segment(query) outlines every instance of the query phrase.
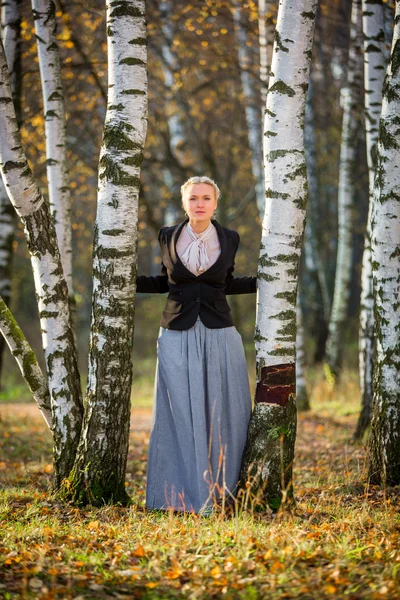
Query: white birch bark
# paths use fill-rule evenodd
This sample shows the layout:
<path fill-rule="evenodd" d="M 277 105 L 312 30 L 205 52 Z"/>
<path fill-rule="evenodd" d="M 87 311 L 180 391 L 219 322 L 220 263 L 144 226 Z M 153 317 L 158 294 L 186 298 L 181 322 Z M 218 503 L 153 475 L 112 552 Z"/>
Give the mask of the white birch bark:
<path fill-rule="evenodd" d="M 21 19 L 20 12 L 20 0 L 6 0 L 1 7 L 1 31 L 8 68 L 10 75 L 11 89 L 17 113 L 20 106 L 20 99 L 17 93 L 20 87 L 17 83 L 18 69 L 20 62 L 20 23 Z M 14 238 L 16 221 L 13 207 L 9 199 L 1 175 L 0 178 L 0 295 L 4 300 L 8 307 L 10 303 L 11 293 L 11 284 L 12 246 Z M 4 347 L 4 340 L 0 335 L 0 386 L 1 381 Z"/>
<path fill-rule="evenodd" d="M 173 155 L 181 166 L 185 167 L 187 162 L 186 157 L 187 137 L 186 127 L 182 119 L 182 114 L 187 114 L 180 110 L 176 97 L 174 73 L 179 69 L 175 55 L 171 49 L 171 43 L 174 36 L 171 23 L 173 22 L 173 6 L 169 0 L 160 2 L 159 10 L 162 14 L 161 27 L 163 35 L 163 39 L 160 50 L 162 55 L 161 67 L 163 73 L 165 86 L 168 91 L 166 116 L 169 133 L 170 148 Z M 179 215 L 180 211 L 179 207 L 170 202 L 167 206 L 165 212 L 164 221 L 165 225 L 171 225 L 175 223 Z M 168 189 L 173 189 L 174 185 L 174 180 L 170 169 L 163 168 L 163 178 Z"/>
<path fill-rule="evenodd" d="M 139 179 L 147 128 L 147 44 L 144 0 L 112 0 L 107 6 L 108 63 L 109 67 L 108 100 L 99 165 L 98 203 L 93 254 L 93 292 L 87 399 L 81 438 L 73 471 L 64 493 L 78 503 L 102 504 L 111 500 L 125 504 L 129 501 L 125 488 L 125 476 L 129 437 L 131 377 L 137 255 Z"/>
<path fill-rule="evenodd" d="M 260 57 L 260 73 L 261 87 L 262 109 L 262 115 L 263 113 L 267 98 L 268 86 L 271 66 L 275 25 L 274 21 L 276 14 L 277 1 L 258 0 L 258 13 L 259 35 Z"/>
<path fill-rule="evenodd" d="M 374 328 L 371 246 L 372 199 L 374 191 L 374 181 L 379 123 L 382 104 L 382 88 L 386 65 L 385 54 L 384 9 L 382 0 L 362 0 L 362 19 L 364 39 L 364 70 L 365 92 L 364 97 L 367 159 L 369 174 L 369 207 L 362 265 L 360 309 L 359 350 L 359 363 L 361 398 L 361 411 L 355 434 L 355 439 L 361 439 L 370 422 L 372 411 L 372 378 L 374 354 L 373 346 Z"/>
<path fill-rule="evenodd" d="M 16 121 L 3 45 L 0 44 L 0 145 L 0 167 L 8 194 L 24 226 L 25 236 L 32 263 L 39 313 L 48 380 L 51 398 L 54 444 L 55 484 L 58 488 L 62 478 L 68 474 L 73 461 L 78 440 L 82 415 L 82 403 L 76 354 L 70 322 L 67 287 L 63 275 L 55 231 L 48 206 L 34 180 L 23 151 L 21 139 Z"/>
<path fill-rule="evenodd" d="M 369 474 L 372 482 L 387 485 L 400 485 L 400 479 L 400 323 L 400 116 L 400 0 L 396 0 L 396 9 L 393 40 L 390 60 L 384 81 L 382 107 L 379 130 L 377 161 L 372 213 L 372 235 L 371 239 L 375 314 L 376 363 L 374 367 L 373 402 L 373 412 L 369 442 Z"/>
<path fill-rule="evenodd" d="M 15 358 L 23 376 L 26 381 L 31 392 L 45 421 L 51 430 L 52 422 L 50 396 L 47 382 L 37 362 L 36 357 L 33 351 L 4 301 L 0 295 L 0 332 L 5 340 L 12 354 Z"/>
<path fill-rule="evenodd" d="M 346 85 L 342 90 L 342 99 L 343 115 L 338 198 L 338 243 L 335 278 L 334 292 L 327 344 L 327 363 L 331 373 L 335 376 L 339 375 L 342 360 L 344 328 L 346 321 L 348 306 L 352 261 L 352 231 L 354 204 L 354 174 L 358 135 L 360 123 L 362 100 L 363 68 L 361 10 L 361 0 L 352 0 L 351 26 L 348 68 Z"/>
<path fill-rule="evenodd" d="M 32 0 L 32 6 L 37 44 L 44 108 L 46 147 L 46 164 L 50 205 L 55 224 L 63 271 L 67 284 L 70 298 L 73 299 L 72 264 L 72 245 L 70 184 L 67 161 L 66 128 L 66 120 L 59 50 L 56 38 L 57 25 L 55 15 L 55 5 L 53 0 Z"/>
<path fill-rule="evenodd" d="M 252 61 L 247 43 L 247 34 L 244 22 L 244 8 L 242 3 L 235 1 L 232 8 L 236 34 L 239 65 L 245 109 L 248 136 L 248 140 L 251 156 L 251 161 L 252 173 L 255 181 L 256 199 L 258 210 L 261 218 L 263 217 L 265 205 L 265 193 L 263 172 L 262 139 L 262 128 L 260 111 L 261 101 L 259 91 L 256 87 L 254 78 L 251 73 Z"/>
<path fill-rule="evenodd" d="M 160 56 L 165 85 L 168 91 L 167 98 L 168 105 L 166 117 L 168 121 L 170 137 L 170 151 L 180 173 L 189 176 L 191 165 L 196 164 L 197 169 L 201 172 L 208 166 L 207 161 L 208 157 L 203 155 L 198 138 L 198 132 L 195 125 L 195 120 L 191 118 L 183 120 L 183 116 L 191 114 L 190 107 L 183 93 L 181 88 L 177 87 L 174 74 L 181 70 L 182 64 L 173 47 L 173 43 L 175 31 L 173 21 L 175 6 L 173 0 L 162 0 L 159 4 L 159 10 L 161 17 L 161 42 L 156 47 Z"/>
<path fill-rule="evenodd" d="M 262 489 L 262 501 L 275 509 L 284 501 L 293 497 L 292 468 L 296 430 L 295 382 L 296 300 L 300 254 L 304 230 L 305 212 L 307 201 L 307 178 L 303 134 L 303 125 L 317 4 L 317 0 L 281 0 L 279 6 L 272 63 L 272 72 L 268 92 L 264 126 L 264 154 L 266 201 L 259 263 L 256 326 L 256 395 L 242 467 L 241 480 L 243 487 L 249 474 L 255 477 L 255 489 Z"/>

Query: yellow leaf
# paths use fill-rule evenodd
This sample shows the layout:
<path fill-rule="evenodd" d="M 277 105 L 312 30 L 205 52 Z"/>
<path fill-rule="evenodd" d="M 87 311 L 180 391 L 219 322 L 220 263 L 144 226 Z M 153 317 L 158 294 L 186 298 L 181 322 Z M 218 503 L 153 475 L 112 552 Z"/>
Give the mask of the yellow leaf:
<path fill-rule="evenodd" d="M 265 560 L 267 560 L 271 558 L 273 554 L 273 550 L 271 548 L 267 550 L 268 551 L 264 553 L 263 558 Z"/>
<path fill-rule="evenodd" d="M 212 577 L 216 579 L 220 577 L 221 575 L 221 570 L 219 566 L 220 565 L 216 565 L 211 571 L 210 573 Z"/>
<path fill-rule="evenodd" d="M 327 585 L 324 587 L 324 591 L 329 594 L 333 594 L 336 593 L 336 587 L 332 585 Z"/>

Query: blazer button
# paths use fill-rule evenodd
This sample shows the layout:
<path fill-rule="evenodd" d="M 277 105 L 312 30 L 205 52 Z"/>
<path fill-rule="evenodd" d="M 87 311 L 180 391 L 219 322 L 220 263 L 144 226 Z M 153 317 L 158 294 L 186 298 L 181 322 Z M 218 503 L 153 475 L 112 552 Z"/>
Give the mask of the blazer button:
<path fill-rule="evenodd" d="M 196 302 L 200 302 L 200 297 L 196 297 L 195 301 L 196 299 Z"/>

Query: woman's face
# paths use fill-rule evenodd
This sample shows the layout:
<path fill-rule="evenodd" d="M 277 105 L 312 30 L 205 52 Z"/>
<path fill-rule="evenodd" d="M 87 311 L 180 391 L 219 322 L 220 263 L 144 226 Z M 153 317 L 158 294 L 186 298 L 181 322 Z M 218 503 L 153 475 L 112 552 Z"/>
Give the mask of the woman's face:
<path fill-rule="evenodd" d="M 205 222 L 211 219 L 213 215 L 213 213 L 217 206 L 217 201 L 216 201 L 214 188 L 210 185 L 206 183 L 201 183 L 197 184 L 191 184 L 185 189 L 184 202 L 185 209 L 191 222 Z"/>

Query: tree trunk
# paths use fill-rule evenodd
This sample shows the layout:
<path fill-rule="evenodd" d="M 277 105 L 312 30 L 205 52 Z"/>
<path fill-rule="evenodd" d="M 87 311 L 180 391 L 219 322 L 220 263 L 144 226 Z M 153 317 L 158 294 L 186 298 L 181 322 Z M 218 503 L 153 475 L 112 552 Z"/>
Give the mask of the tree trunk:
<path fill-rule="evenodd" d="M 320 219 L 318 173 L 317 158 L 317 146 L 315 132 L 314 91 L 314 87 L 311 76 L 310 79 L 306 103 L 304 127 L 304 138 L 308 177 L 308 192 L 307 223 L 309 223 L 309 240 L 312 257 L 316 269 L 322 303 L 322 311 L 328 324 L 331 309 L 330 302 L 330 297 L 326 273 L 323 262 L 321 258 L 320 247 L 318 236 Z"/>
<path fill-rule="evenodd" d="M 342 90 L 343 119 L 340 164 L 338 203 L 338 244 L 334 293 L 327 345 L 327 363 L 330 373 L 334 376 L 338 376 L 341 368 L 345 328 L 350 290 L 350 284 L 352 261 L 352 232 L 354 196 L 354 181 L 355 163 L 361 114 L 362 98 L 362 62 L 363 58 L 362 47 L 361 0 L 352 0 L 352 7 L 350 42 L 347 84 Z"/>
<path fill-rule="evenodd" d="M 197 144 L 190 144 L 189 139 L 188 123 L 189 119 L 185 118 L 185 113 L 182 109 L 177 99 L 175 75 L 179 70 L 175 54 L 172 50 L 172 44 L 174 39 L 173 18 L 174 8 L 171 1 L 167 0 L 160 3 L 159 9 L 162 14 L 161 26 L 162 34 L 162 41 L 160 50 L 162 57 L 161 66 L 164 78 L 165 86 L 167 92 L 165 102 L 168 107 L 166 111 L 166 118 L 168 126 L 169 151 L 182 169 L 187 170 L 186 174 L 189 178 L 190 164 L 198 164 L 201 159 Z M 175 224 L 181 212 L 181 207 L 170 201 L 166 207 L 163 221 L 166 226 Z M 163 176 L 166 188 L 179 194 L 180 190 L 177 185 L 170 167 L 164 166 L 163 171 Z M 183 174 L 180 169 L 179 175 Z"/>
<path fill-rule="evenodd" d="M 258 209 L 261 219 L 265 209 L 265 193 L 263 173 L 262 139 L 261 104 L 261 98 L 260 93 L 255 84 L 255 79 L 251 72 L 252 66 L 252 61 L 249 48 L 247 45 L 247 34 L 244 20 L 244 8 L 241 2 L 235 1 L 232 8 L 236 34 L 238 53 L 238 57 L 244 102 L 248 136 L 248 143 L 250 148 L 252 173 L 255 181 L 256 199 Z"/>
<path fill-rule="evenodd" d="M 29 387 L 42 415 L 50 429 L 52 428 L 51 406 L 49 391 L 46 380 L 37 362 L 36 357 L 33 351 L 2 298 L 0 296 L 0 331 L 8 345 L 12 354 L 16 359 L 21 372 Z"/>
<path fill-rule="evenodd" d="M 68 292 L 62 269 L 55 230 L 49 208 L 35 182 L 23 151 L 12 99 L 5 55 L 1 43 L 0 50 L 0 137 L 2 141 L 0 147 L 0 165 L 7 192 L 23 224 L 28 248 L 31 256 L 41 327 L 51 401 L 54 443 L 55 485 L 57 489 L 63 478 L 67 476 L 72 466 L 78 441 L 83 410 L 76 353 L 71 326 L 68 302 Z"/>
<path fill-rule="evenodd" d="M 21 21 L 20 10 L 21 0 L 10 0 L 2 4 L 1 13 L 2 35 L 6 59 L 10 76 L 11 89 L 18 122 L 20 122 L 21 113 L 20 106 L 21 88 L 20 65 L 20 37 Z M 12 251 L 16 225 L 15 212 L 6 192 L 2 177 L 0 177 L 0 294 L 6 305 L 10 306 L 11 294 L 11 275 L 13 251 Z M 0 335 L 0 390 L 1 388 L 3 359 L 5 345 L 5 340 Z"/>
<path fill-rule="evenodd" d="M 391 56 L 384 82 L 383 90 L 382 111 L 380 120 L 375 185 L 372 210 L 372 235 L 371 239 L 373 278 L 376 352 L 376 362 L 374 366 L 373 389 L 373 412 L 369 442 L 369 475 L 372 483 L 388 485 L 400 485 L 400 345 L 399 341 L 400 321 L 400 173 L 400 138 L 399 129 L 400 100 L 398 92 L 400 88 L 400 0 L 396 0 L 396 12 Z"/>
<path fill-rule="evenodd" d="M 359 346 L 359 358 L 361 401 L 361 411 L 354 436 L 355 439 L 361 439 L 370 423 L 372 412 L 372 378 L 374 354 L 374 323 L 371 248 L 371 213 L 376 161 L 376 151 L 382 102 L 382 89 L 386 63 L 384 52 L 385 48 L 384 27 L 384 15 L 383 0 L 374 0 L 373 5 L 367 0 L 362 0 L 364 44 L 365 113 L 366 141 L 368 167 L 369 171 L 369 207 L 362 265 L 360 311 Z"/>
<path fill-rule="evenodd" d="M 293 499 L 292 469 L 296 431 L 295 377 L 296 311 L 296 300 L 300 254 L 304 230 L 305 211 L 307 202 L 307 176 L 303 136 L 303 123 L 317 5 L 317 0 L 303 0 L 294 4 L 288 0 L 281 0 L 279 6 L 270 83 L 268 92 L 264 126 L 264 152 L 266 203 L 259 262 L 256 328 L 256 393 L 254 410 L 250 421 L 248 437 L 241 470 L 241 487 L 245 489 L 248 476 L 253 480 L 253 492 L 260 495 L 260 503 L 264 508 L 267 504 L 276 511 L 282 502 Z"/>
<path fill-rule="evenodd" d="M 67 282 L 71 312 L 74 323 L 76 306 L 73 289 L 72 272 L 72 240 L 70 184 L 67 160 L 66 127 L 66 121 L 59 51 L 56 36 L 57 25 L 55 15 L 55 5 L 53 0 L 32 0 L 32 5 L 38 53 L 44 109 L 46 144 L 46 164 L 50 205 L 52 214 L 54 219 L 64 276 Z"/>
<path fill-rule="evenodd" d="M 276 16 L 277 0 L 270 1 L 266 0 L 258 0 L 258 13 L 259 35 L 260 57 L 260 72 L 261 88 L 262 110 L 262 117 L 267 99 L 267 95 L 271 66 Z"/>
<path fill-rule="evenodd" d="M 147 50 L 144 0 L 111 1 L 107 7 L 107 22 L 109 77 L 109 94 L 100 157 L 98 203 L 93 254 L 93 272 L 94 278 L 87 400 L 81 438 L 74 467 L 68 482 L 64 487 L 63 494 L 78 504 L 91 503 L 98 505 L 111 501 L 123 504 L 130 502 L 125 490 L 125 477 L 129 438 L 131 381 L 132 377 L 132 353 L 137 255 L 137 236 L 139 179 L 147 127 Z"/>

